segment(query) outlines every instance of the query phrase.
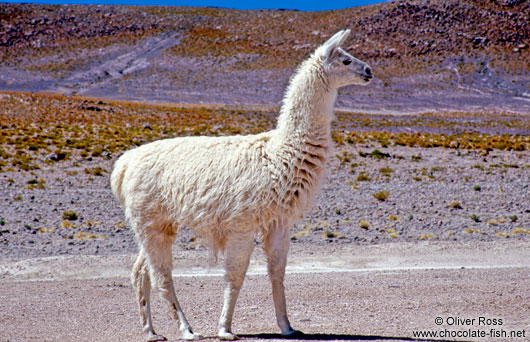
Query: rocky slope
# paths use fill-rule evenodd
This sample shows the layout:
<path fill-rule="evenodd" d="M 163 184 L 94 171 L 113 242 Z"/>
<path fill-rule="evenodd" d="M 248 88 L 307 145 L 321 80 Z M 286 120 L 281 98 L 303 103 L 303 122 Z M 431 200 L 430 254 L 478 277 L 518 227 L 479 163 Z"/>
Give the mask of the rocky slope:
<path fill-rule="evenodd" d="M 438 110 L 494 110 L 530 113 L 530 22 L 530 1 L 432 1 L 406 0 L 335 11 L 309 12 L 269 10 L 245 11 L 209 8 L 100 6 L 60 6 L 0 4 L 0 90 L 51 91 L 117 98 L 172 102 L 184 102 L 277 104 L 293 68 L 319 44 L 338 29 L 349 28 L 353 31 L 346 47 L 355 55 L 371 64 L 378 79 L 369 89 L 345 89 L 339 101 L 339 107 L 376 112 L 416 112 Z"/>

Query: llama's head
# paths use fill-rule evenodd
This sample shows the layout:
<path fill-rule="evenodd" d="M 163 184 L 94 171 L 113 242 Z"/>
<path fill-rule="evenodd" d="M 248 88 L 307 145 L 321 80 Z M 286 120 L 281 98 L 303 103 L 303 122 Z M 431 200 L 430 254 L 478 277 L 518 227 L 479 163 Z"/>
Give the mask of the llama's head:
<path fill-rule="evenodd" d="M 324 65 L 328 79 L 331 85 L 336 88 L 352 84 L 365 85 L 369 83 L 373 77 L 372 70 L 368 64 L 352 56 L 340 48 L 350 33 L 350 30 L 343 30 L 338 32 L 316 50 L 315 55 Z"/>

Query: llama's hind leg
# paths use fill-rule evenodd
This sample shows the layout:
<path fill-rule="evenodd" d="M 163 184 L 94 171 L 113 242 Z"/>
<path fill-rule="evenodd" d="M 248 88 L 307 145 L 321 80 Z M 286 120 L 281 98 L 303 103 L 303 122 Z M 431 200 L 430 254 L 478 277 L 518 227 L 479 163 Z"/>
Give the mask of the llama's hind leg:
<path fill-rule="evenodd" d="M 173 317 L 180 322 L 180 329 L 183 339 L 188 340 L 196 340 L 201 338 L 201 335 L 193 332 L 176 297 L 172 276 L 172 260 L 171 249 L 175 236 L 162 232 L 157 232 L 150 235 L 147 242 L 146 247 L 147 259 L 149 264 L 150 274 L 152 281 L 160 291 L 160 295 L 168 304 Z"/>
<path fill-rule="evenodd" d="M 272 292 L 278 326 L 280 327 L 283 336 L 288 336 L 292 337 L 296 335 L 300 335 L 303 333 L 292 328 L 288 319 L 285 295 L 284 280 L 287 258 L 289 247 L 289 230 L 281 227 L 270 229 L 264 239 L 264 249 L 267 256 L 268 268 L 268 272 L 272 285 Z"/>
<path fill-rule="evenodd" d="M 254 246 L 254 233 L 241 234 L 235 233 L 227 236 L 225 258 L 225 279 L 227 283 L 224 294 L 224 303 L 223 308 L 219 322 L 219 327 L 218 338 L 225 340 L 234 340 L 239 338 L 231 332 L 231 328 L 232 320 L 236 302 L 248 268 L 249 262 Z"/>
<path fill-rule="evenodd" d="M 150 299 L 151 287 L 148 267 L 144 250 L 141 248 L 139 255 L 134 265 L 131 278 L 133 287 L 137 297 L 139 307 L 142 329 L 146 337 L 146 341 L 166 341 L 165 337 L 156 334 L 153 327 L 150 304 Z"/>

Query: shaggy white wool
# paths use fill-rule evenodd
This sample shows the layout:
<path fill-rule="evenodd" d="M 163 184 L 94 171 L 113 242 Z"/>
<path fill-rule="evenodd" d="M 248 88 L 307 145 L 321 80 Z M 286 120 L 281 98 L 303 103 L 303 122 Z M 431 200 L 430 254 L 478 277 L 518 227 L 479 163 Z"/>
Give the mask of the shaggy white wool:
<path fill-rule="evenodd" d="M 297 334 L 288 321 L 283 281 L 289 243 L 289 230 L 313 201 L 324 177 L 325 167 L 332 147 L 330 130 L 333 117 L 332 111 L 339 87 L 350 84 L 367 84 L 373 76 L 368 66 L 339 48 L 349 34 L 348 30 L 337 33 L 318 49 L 299 68 L 291 79 L 285 94 L 276 129 L 257 135 L 217 137 L 184 137 L 157 141 L 126 152 L 117 161 L 111 176 L 111 185 L 113 193 L 125 209 L 125 215 L 136 235 L 140 246 L 140 253 L 133 269 L 132 281 L 137 295 L 144 332 L 149 341 L 165 339 L 154 332 L 151 316 L 149 295 L 151 283 L 161 290 L 162 297 L 168 302 L 174 317 L 180 321 L 182 334 L 185 339 L 200 338 L 192 330 L 184 315 L 176 297 L 171 276 L 171 247 L 179 226 L 188 226 L 209 245 L 216 255 L 220 252 L 225 253 L 226 286 L 224 304 L 219 323 L 219 337 L 223 339 L 237 338 L 231 332 L 231 323 L 237 297 L 245 276 L 256 235 L 262 233 L 278 323 L 283 335 Z"/>
<path fill-rule="evenodd" d="M 226 234 L 252 231 L 266 236 L 268 229 L 279 224 L 292 226 L 312 202 L 320 186 L 331 144 L 330 137 L 330 125 L 333 118 L 332 108 L 337 92 L 329 86 L 320 56 L 316 54 L 302 64 L 292 79 L 286 93 L 276 129 L 257 135 L 217 137 L 183 137 L 157 141 L 129 151 L 122 155 L 116 163 L 111 178 L 112 191 L 126 210 L 127 219 L 134 222 L 141 216 L 141 223 L 136 229 L 145 229 L 163 222 L 175 235 L 178 226 L 184 225 L 192 228 L 216 252 L 223 251 Z"/>

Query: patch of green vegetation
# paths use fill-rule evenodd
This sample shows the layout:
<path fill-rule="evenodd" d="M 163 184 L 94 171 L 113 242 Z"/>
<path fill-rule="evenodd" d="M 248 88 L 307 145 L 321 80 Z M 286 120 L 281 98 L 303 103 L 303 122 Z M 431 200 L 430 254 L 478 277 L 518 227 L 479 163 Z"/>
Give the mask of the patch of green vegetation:
<path fill-rule="evenodd" d="M 434 238 L 435 237 L 434 234 L 430 233 L 423 233 L 425 234 L 421 234 L 419 238 L 421 240 L 429 240 Z"/>
<path fill-rule="evenodd" d="M 338 236 L 338 232 L 332 231 L 327 229 L 323 231 L 323 237 L 327 239 L 334 238 Z"/>
<path fill-rule="evenodd" d="M 450 208 L 455 209 L 463 209 L 463 208 L 460 202 L 458 201 L 454 201 L 450 204 Z"/>
<path fill-rule="evenodd" d="M 43 179 L 37 178 L 39 179 L 32 179 L 28 181 L 27 182 L 28 186 L 26 187 L 29 189 L 45 189 L 45 180 Z"/>
<path fill-rule="evenodd" d="M 74 221 L 78 219 L 78 216 L 73 210 L 63 211 L 62 218 L 65 220 Z"/>
<path fill-rule="evenodd" d="M 338 143 L 348 143 L 354 145 L 364 144 L 371 142 L 387 145 L 429 148 L 438 148 L 477 150 L 489 151 L 494 150 L 504 150 L 523 151 L 530 148 L 530 135 L 503 135 L 499 136 L 475 133 L 464 133 L 447 135 L 445 134 L 423 133 L 393 133 L 384 131 L 354 132 L 335 132 L 333 139 Z M 388 127 L 392 127 L 394 123 L 387 123 Z M 369 154 L 364 153 L 359 155 L 366 156 Z M 412 158 L 417 162 L 421 159 Z"/>
<path fill-rule="evenodd" d="M 371 181 L 371 178 L 366 174 L 367 173 L 363 171 L 358 175 L 357 180 L 357 181 L 361 182 L 362 181 L 367 181 L 365 182 Z"/>
<path fill-rule="evenodd" d="M 388 167 L 387 167 L 380 168 L 379 172 L 385 175 L 389 175 L 395 171 L 392 168 Z"/>
<path fill-rule="evenodd" d="M 106 171 L 106 170 L 102 169 L 104 168 L 99 167 L 96 167 L 92 168 L 85 168 L 84 172 L 87 174 L 95 176 L 103 176 Z"/>
<path fill-rule="evenodd" d="M 373 197 L 380 201 L 386 201 L 390 195 L 390 193 L 388 191 L 384 190 L 373 194 Z"/>
<path fill-rule="evenodd" d="M 370 223 L 366 221 L 362 220 L 359 223 L 360 228 L 365 229 L 369 229 L 370 225 Z"/>

